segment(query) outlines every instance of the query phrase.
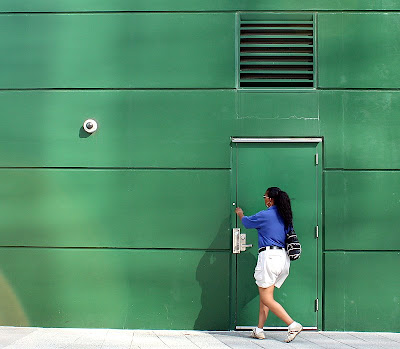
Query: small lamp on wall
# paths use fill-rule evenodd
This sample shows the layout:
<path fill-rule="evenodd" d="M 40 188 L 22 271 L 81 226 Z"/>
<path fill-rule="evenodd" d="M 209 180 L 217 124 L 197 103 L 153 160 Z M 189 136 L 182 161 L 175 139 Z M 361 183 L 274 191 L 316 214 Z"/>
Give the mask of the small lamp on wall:
<path fill-rule="evenodd" d="M 93 119 L 86 119 L 83 124 L 83 128 L 87 133 L 91 134 L 95 132 L 97 130 L 98 126 L 97 122 Z"/>

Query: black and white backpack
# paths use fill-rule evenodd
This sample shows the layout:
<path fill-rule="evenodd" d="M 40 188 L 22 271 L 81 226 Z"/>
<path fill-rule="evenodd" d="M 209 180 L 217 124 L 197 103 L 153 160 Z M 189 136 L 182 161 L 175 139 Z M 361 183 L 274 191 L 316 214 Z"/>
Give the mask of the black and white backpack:
<path fill-rule="evenodd" d="M 286 241 L 285 243 L 286 247 L 286 251 L 291 261 L 299 259 L 301 254 L 301 245 L 295 232 L 293 227 L 291 227 L 286 235 Z"/>

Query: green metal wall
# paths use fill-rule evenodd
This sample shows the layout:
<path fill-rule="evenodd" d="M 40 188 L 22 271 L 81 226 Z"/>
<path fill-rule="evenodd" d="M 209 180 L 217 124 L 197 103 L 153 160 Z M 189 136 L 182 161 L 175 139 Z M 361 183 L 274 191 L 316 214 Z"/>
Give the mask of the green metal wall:
<path fill-rule="evenodd" d="M 167 328 L 225 329 L 232 328 L 231 269 L 230 136 L 269 137 L 324 136 L 323 314 L 324 330 L 399 331 L 400 308 L 400 243 L 397 213 L 400 208 L 399 68 L 397 62 L 400 29 L 400 1 L 282 1 L 271 4 L 266 1 L 163 1 L 97 0 L 49 1 L 4 0 L 0 3 L 0 41 L 0 191 L 1 195 L 0 244 L 0 324 L 69 327 Z M 236 17 L 238 11 L 300 11 L 315 12 L 317 27 L 317 89 L 305 91 L 248 91 L 236 89 Z M 88 137 L 80 126 L 87 117 L 99 120 L 99 131 Z"/>

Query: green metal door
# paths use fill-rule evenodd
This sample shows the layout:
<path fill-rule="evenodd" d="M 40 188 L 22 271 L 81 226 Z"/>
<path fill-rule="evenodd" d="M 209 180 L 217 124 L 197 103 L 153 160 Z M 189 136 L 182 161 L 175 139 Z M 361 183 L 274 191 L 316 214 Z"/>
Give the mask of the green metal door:
<path fill-rule="evenodd" d="M 268 187 L 277 186 L 288 193 L 292 200 L 292 206 L 294 218 L 294 225 L 303 249 L 300 259 L 291 263 L 290 275 L 281 288 L 275 290 L 275 298 L 295 320 L 300 322 L 306 327 L 316 328 L 318 324 L 318 269 L 319 265 L 318 222 L 320 218 L 320 192 L 319 187 L 321 174 L 318 164 L 319 139 L 290 140 L 262 139 L 258 140 L 234 139 L 233 155 L 235 191 L 233 195 L 235 205 L 241 207 L 246 215 L 252 215 L 266 208 L 262 197 Z M 253 273 L 257 258 L 258 251 L 257 230 L 246 230 L 236 217 L 232 225 L 238 228 L 247 235 L 247 244 L 252 244 L 252 247 L 236 255 L 236 328 L 239 329 L 257 325 L 259 303 L 258 290 L 253 278 Z M 271 312 L 266 323 L 266 327 L 281 327 L 286 325 Z"/>

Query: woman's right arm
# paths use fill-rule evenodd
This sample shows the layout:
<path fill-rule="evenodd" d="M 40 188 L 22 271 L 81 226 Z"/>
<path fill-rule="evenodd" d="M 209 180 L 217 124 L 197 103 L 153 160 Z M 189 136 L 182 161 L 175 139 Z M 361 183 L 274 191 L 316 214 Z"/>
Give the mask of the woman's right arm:
<path fill-rule="evenodd" d="M 245 216 L 243 215 L 241 219 L 242 223 L 246 229 L 254 229 L 259 228 L 262 222 L 261 216 L 261 212 L 258 212 L 258 213 L 252 216 Z"/>

